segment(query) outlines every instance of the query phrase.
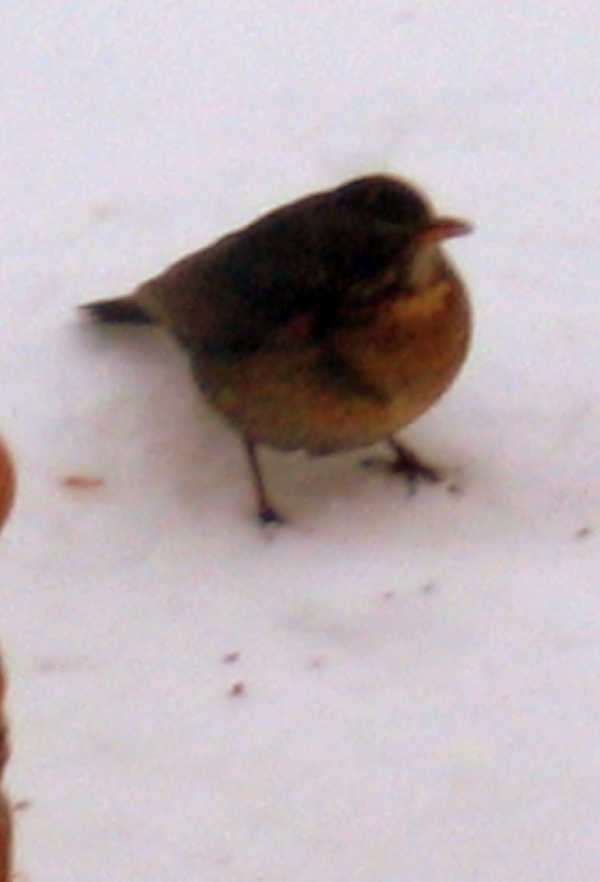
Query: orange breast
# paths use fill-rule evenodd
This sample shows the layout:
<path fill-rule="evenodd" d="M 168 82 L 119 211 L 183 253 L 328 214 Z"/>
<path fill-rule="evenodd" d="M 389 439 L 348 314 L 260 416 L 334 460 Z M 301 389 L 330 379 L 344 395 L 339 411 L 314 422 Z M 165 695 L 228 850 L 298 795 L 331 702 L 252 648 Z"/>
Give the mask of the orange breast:
<path fill-rule="evenodd" d="M 314 342 L 295 345 L 290 338 L 281 341 L 281 345 L 226 364 L 196 365 L 197 376 L 213 404 L 248 439 L 282 449 L 304 449 L 311 453 L 322 453 L 367 446 L 393 434 L 425 412 L 451 384 L 465 358 L 469 345 L 471 322 L 469 303 L 463 286 L 447 265 L 444 272 L 423 292 L 391 302 L 381 309 L 374 321 L 365 326 L 338 329 L 327 343 L 347 368 L 349 376 L 336 379 L 322 370 L 323 350 Z"/>

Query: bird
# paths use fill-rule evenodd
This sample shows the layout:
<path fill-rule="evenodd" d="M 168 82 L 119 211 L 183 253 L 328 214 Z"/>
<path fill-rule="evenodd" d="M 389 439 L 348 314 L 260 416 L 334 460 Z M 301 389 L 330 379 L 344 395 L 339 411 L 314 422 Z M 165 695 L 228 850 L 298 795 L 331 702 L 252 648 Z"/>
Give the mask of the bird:
<path fill-rule="evenodd" d="M 426 195 L 412 182 L 389 174 L 370 174 L 283 205 L 180 260 L 127 295 L 83 304 L 80 309 L 97 323 L 157 324 L 178 340 L 188 354 L 193 376 L 202 394 L 239 434 L 246 452 L 255 492 L 258 518 L 263 524 L 284 523 L 286 519 L 270 499 L 256 449 L 263 446 L 317 456 L 364 448 L 386 440 L 394 456 L 389 468 L 405 477 L 412 490 L 419 479 L 439 481 L 440 473 L 397 440 L 397 433 L 427 411 L 452 384 L 469 351 L 472 335 L 472 308 L 467 288 L 442 248 L 444 241 L 472 232 L 471 223 L 436 213 Z"/>

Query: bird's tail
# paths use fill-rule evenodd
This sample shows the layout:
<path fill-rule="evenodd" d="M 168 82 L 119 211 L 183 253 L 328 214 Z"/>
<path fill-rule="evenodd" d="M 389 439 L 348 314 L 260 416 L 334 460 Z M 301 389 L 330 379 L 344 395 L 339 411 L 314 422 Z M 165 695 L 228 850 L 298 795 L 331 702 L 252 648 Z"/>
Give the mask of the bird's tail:
<path fill-rule="evenodd" d="M 95 321 L 102 323 L 127 323 L 139 325 L 153 323 L 154 319 L 139 303 L 134 296 L 127 296 L 112 299 L 96 301 L 84 304 L 78 308 Z"/>

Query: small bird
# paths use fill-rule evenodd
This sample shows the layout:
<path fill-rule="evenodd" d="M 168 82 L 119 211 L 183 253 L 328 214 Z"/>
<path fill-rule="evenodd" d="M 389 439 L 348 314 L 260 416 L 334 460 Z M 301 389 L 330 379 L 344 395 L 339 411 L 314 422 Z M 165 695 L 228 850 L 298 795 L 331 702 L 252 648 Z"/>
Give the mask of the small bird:
<path fill-rule="evenodd" d="M 440 246 L 445 240 L 471 232 L 471 226 L 462 220 L 435 215 L 427 199 L 411 184 L 389 175 L 370 175 L 282 206 L 170 266 L 127 296 L 85 304 L 81 308 L 96 321 L 111 323 L 158 324 L 172 334 L 188 352 L 195 381 L 206 398 L 240 434 L 245 446 L 256 492 L 259 519 L 264 523 L 284 522 L 268 495 L 257 457 L 258 444 L 285 451 L 302 450 L 311 455 L 331 454 L 388 441 L 395 457 L 389 467 L 405 476 L 412 488 L 419 478 L 437 482 L 439 475 L 396 440 L 394 434 L 424 413 L 449 387 L 467 356 L 471 335 L 471 310 L 466 289 Z"/>

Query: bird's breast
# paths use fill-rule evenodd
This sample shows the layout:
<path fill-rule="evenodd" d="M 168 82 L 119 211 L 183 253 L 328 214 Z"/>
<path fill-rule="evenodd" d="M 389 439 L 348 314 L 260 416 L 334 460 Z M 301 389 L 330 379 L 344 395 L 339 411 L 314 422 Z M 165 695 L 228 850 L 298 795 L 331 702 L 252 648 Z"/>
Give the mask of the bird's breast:
<path fill-rule="evenodd" d="M 304 449 L 311 453 L 323 453 L 370 445 L 394 433 L 421 415 L 444 393 L 460 368 L 468 350 L 471 327 L 470 307 L 465 289 L 448 264 L 445 269 L 409 295 L 388 300 L 366 324 L 338 328 L 321 344 L 309 343 L 301 333 L 297 342 L 297 329 L 284 333 L 280 342 L 244 358 L 227 361 L 221 359 L 196 363 L 196 376 L 215 407 L 225 415 L 235 427 L 251 440 L 283 449 Z"/>
<path fill-rule="evenodd" d="M 383 397 L 387 398 L 390 408 L 409 423 L 426 410 L 449 386 L 465 359 L 470 342 L 472 321 L 469 301 L 463 284 L 448 264 L 444 264 L 434 278 L 408 296 L 402 296 L 392 300 L 379 310 L 369 327 L 340 332 L 337 347 L 340 354 Z"/>

